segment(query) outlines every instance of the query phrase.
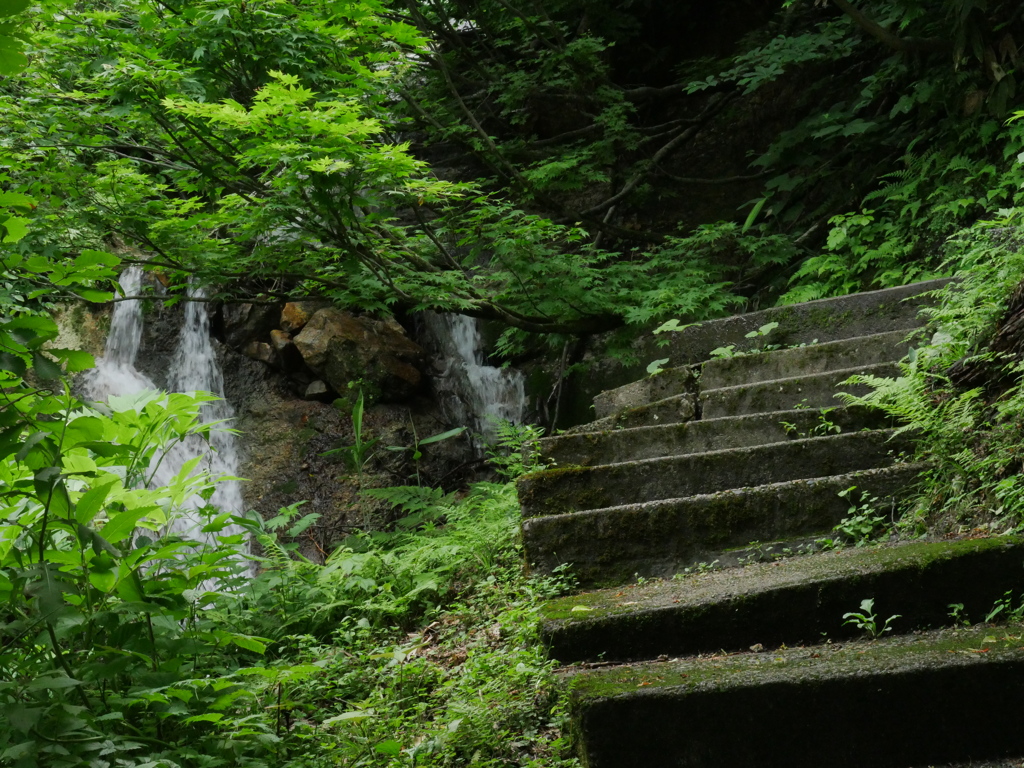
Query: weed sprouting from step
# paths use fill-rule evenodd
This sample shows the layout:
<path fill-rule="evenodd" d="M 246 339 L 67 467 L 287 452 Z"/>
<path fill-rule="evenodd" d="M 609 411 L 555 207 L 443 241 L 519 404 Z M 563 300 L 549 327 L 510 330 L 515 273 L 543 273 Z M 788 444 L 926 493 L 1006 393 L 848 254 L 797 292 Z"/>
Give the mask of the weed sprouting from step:
<path fill-rule="evenodd" d="M 795 423 L 784 421 L 779 422 L 786 434 L 797 439 L 804 439 L 842 433 L 842 427 L 831 420 L 828 415 L 837 409 L 834 407 L 824 407 L 819 409 L 818 423 L 805 430 L 801 430 Z"/>
<path fill-rule="evenodd" d="M 1007 590 L 1002 597 L 996 600 L 992 608 L 986 615 L 983 623 L 990 623 L 1001 617 L 1003 620 L 1011 622 L 1019 622 L 1024 620 L 1024 599 L 1014 608 L 1014 604 L 1013 590 Z"/>
<path fill-rule="evenodd" d="M 859 501 L 853 500 L 858 487 L 852 486 L 837 494 L 842 498 L 847 499 L 850 503 L 847 514 L 833 529 L 835 536 L 818 540 L 818 544 L 825 550 L 841 548 L 845 543 L 852 543 L 859 548 L 889 536 L 892 526 L 891 519 L 877 511 L 881 501 L 873 495 L 861 494 Z"/>
<path fill-rule="evenodd" d="M 850 624 L 865 632 L 873 639 L 881 636 L 885 633 L 892 631 L 891 623 L 902 616 L 898 614 L 888 617 L 883 624 L 879 627 L 877 615 L 874 611 L 874 598 L 861 600 L 859 612 L 848 612 L 843 615 L 844 625 Z"/>

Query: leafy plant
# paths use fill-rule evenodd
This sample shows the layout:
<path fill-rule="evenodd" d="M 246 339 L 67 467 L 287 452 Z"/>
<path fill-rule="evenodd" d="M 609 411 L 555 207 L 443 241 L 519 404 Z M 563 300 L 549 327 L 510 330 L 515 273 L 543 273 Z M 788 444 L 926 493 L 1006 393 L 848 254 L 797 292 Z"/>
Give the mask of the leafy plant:
<path fill-rule="evenodd" d="M 373 447 L 379 442 L 379 438 L 366 439 L 363 427 L 364 406 L 365 402 L 361 387 L 351 409 L 351 418 L 353 429 L 353 445 L 340 447 L 323 452 L 321 455 L 326 456 L 340 455 L 345 462 L 348 469 L 356 472 L 361 486 L 362 483 L 362 474 L 366 465 L 373 457 Z"/>
<path fill-rule="evenodd" d="M 890 522 L 888 518 L 877 511 L 879 500 L 874 496 L 863 494 L 858 502 L 853 501 L 853 496 L 856 490 L 856 485 L 838 493 L 841 498 L 847 499 L 851 504 L 846 515 L 832 530 L 846 541 L 851 541 L 858 547 L 864 546 L 886 535 L 890 527 Z"/>
<path fill-rule="evenodd" d="M 505 479 L 513 479 L 538 468 L 540 460 L 540 442 L 545 430 L 537 425 L 518 425 L 506 420 L 502 420 L 497 423 L 497 439 L 494 445 L 488 446 L 486 450 L 489 462 Z"/>
<path fill-rule="evenodd" d="M 884 623 L 879 625 L 877 616 L 874 611 L 874 598 L 861 601 L 859 612 L 848 612 L 843 615 L 844 625 L 850 624 L 865 632 L 874 639 L 892 630 L 891 623 L 902 616 L 898 615 L 893 615 L 886 619 Z"/>

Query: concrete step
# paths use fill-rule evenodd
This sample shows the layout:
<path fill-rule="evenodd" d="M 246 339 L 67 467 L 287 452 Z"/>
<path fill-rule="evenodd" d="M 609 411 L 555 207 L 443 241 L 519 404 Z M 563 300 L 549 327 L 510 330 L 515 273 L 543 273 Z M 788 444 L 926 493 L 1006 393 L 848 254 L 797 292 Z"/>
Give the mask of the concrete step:
<path fill-rule="evenodd" d="M 566 465 L 589 466 L 753 446 L 842 432 L 847 432 L 886 426 L 879 412 L 858 408 L 837 407 L 832 409 L 802 409 L 629 428 L 567 434 L 541 439 L 540 444 L 541 455 L 558 466 Z"/>
<path fill-rule="evenodd" d="M 892 513 L 894 502 L 909 492 L 924 464 L 899 464 L 893 466 L 815 478 L 786 481 L 704 495 L 524 519 L 522 526 L 525 560 L 534 572 L 548 574 L 562 564 L 571 563 L 573 573 L 583 587 L 625 584 L 638 575 L 646 577 L 667 577 L 697 563 L 725 560 L 721 553 L 757 542 L 824 536 L 848 514 L 851 502 L 837 494 L 856 485 L 858 501 L 875 496 L 878 513 Z"/>
<path fill-rule="evenodd" d="M 700 380 L 701 389 L 707 390 L 822 373 L 901 360 L 907 355 L 912 344 L 907 337 L 922 336 L 921 332 L 901 330 L 892 331 L 826 343 L 727 358 L 709 360 L 702 368 Z"/>
<path fill-rule="evenodd" d="M 570 677 L 572 730 L 584 765 L 590 768 L 633 768 L 643 766 L 786 768 L 897 768 L 1002 759 L 1024 753 L 1024 730 L 1019 727 L 1019 705 L 1024 695 L 1024 627 L 1010 626 L 935 631 L 874 641 L 856 641 L 737 655 L 720 655 L 674 662 L 650 663 L 576 673 Z"/>
<path fill-rule="evenodd" d="M 599 419 L 619 414 L 624 411 L 670 397 L 687 393 L 694 394 L 698 391 L 698 378 L 693 368 L 687 366 L 669 369 L 617 388 L 601 393 L 594 398 L 595 416 Z"/>
<path fill-rule="evenodd" d="M 697 394 L 693 393 L 676 394 L 650 403 L 627 409 L 591 422 L 570 428 L 564 434 L 585 434 L 616 429 L 627 429 L 644 426 L 654 426 L 662 424 L 685 422 L 697 418 Z"/>
<path fill-rule="evenodd" d="M 860 396 L 870 391 L 866 386 L 840 385 L 844 381 L 854 374 L 867 374 L 882 377 L 893 377 L 901 375 L 898 366 L 892 362 L 856 367 L 799 377 L 759 382 L 703 391 L 700 396 L 700 407 L 702 418 L 709 419 L 806 407 L 811 408 L 834 407 L 843 402 L 835 396 L 839 390 Z"/>
<path fill-rule="evenodd" d="M 864 547 L 808 555 L 623 588 L 608 589 L 555 600 L 544 606 L 543 634 L 552 656 L 560 661 L 629 661 L 731 650 L 745 650 L 756 643 L 766 647 L 819 642 L 823 635 L 834 640 L 859 636 L 860 630 L 844 624 L 843 613 L 857 610 L 862 600 L 873 597 L 876 611 L 883 619 L 895 613 L 894 632 L 949 625 L 949 603 L 963 603 L 963 615 L 979 622 L 1007 590 L 1018 589 L 1024 557 L 1024 538 L 996 537 L 983 539 L 924 542 Z"/>
<path fill-rule="evenodd" d="M 783 442 L 766 445 L 590 467 L 564 467 L 535 472 L 522 477 L 516 482 L 523 518 L 571 513 L 585 510 L 684 497 L 783 481 L 819 477 L 889 465 L 894 461 L 891 454 L 909 449 L 910 443 L 906 436 L 894 436 L 893 430 L 872 430 Z"/>
<path fill-rule="evenodd" d="M 919 316 L 920 309 L 935 303 L 926 293 L 942 288 L 951 281 L 947 279 L 938 279 L 895 288 L 867 292 L 762 310 L 697 324 L 677 333 L 668 333 L 647 339 L 636 351 L 646 363 L 655 359 L 668 358 L 671 366 L 693 365 L 709 360 L 712 350 L 732 345 L 739 351 L 750 351 L 768 343 L 786 346 L 827 342 L 898 330 L 917 328 L 925 324 Z M 746 335 L 772 322 L 780 324 L 766 337 L 747 338 Z"/>

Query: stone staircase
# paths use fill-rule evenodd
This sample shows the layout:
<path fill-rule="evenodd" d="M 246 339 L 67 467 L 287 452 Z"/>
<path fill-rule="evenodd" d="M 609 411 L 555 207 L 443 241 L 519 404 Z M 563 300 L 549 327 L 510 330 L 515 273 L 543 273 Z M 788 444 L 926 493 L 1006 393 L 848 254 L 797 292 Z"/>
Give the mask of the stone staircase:
<path fill-rule="evenodd" d="M 667 354 L 683 364 L 595 398 L 596 421 L 542 442 L 542 452 L 555 466 L 518 480 L 526 558 L 533 571 L 547 574 L 566 562 L 587 592 L 548 603 L 542 632 L 571 686 L 574 741 L 587 768 L 646 766 L 886 766 L 1021 765 L 1024 740 L 1015 712 L 1024 690 L 1024 630 L 1005 627 L 950 628 L 950 604 L 961 603 L 960 615 L 979 621 L 1007 591 L 1018 587 L 1024 561 L 1024 539 L 1010 537 L 928 542 L 811 552 L 850 511 L 849 487 L 876 510 L 893 511 L 923 468 L 904 459 L 912 444 L 874 413 L 845 407 L 835 397 L 838 385 L 854 373 L 891 374 L 919 331 L 918 311 L 939 281 L 754 313 L 702 324 L 676 335 Z M 765 338 L 747 335 L 773 321 L 781 324 L 768 340 L 787 348 L 708 360 L 711 349 L 731 345 L 741 351 Z M 843 619 L 873 598 L 875 640 Z M 886 619 L 896 614 L 891 633 L 880 632 Z M 779 560 L 775 556 L 801 551 L 812 553 Z"/>

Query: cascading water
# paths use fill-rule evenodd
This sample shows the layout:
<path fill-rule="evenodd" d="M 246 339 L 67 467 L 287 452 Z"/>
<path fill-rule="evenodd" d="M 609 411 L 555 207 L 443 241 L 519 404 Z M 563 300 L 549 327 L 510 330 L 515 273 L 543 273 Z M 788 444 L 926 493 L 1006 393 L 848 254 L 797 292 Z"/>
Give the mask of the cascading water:
<path fill-rule="evenodd" d="M 112 395 L 120 396 L 158 389 L 153 381 L 135 367 L 143 329 L 142 307 L 140 300 L 126 300 L 115 304 L 105 352 L 84 382 L 86 399 L 103 401 Z M 223 379 L 210 339 L 207 307 L 202 301 L 188 301 L 168 379 L 168 390 L 180 392 L 205 391 L 223 397 Z M 153 485 L 166 484 L 189 461 L 202 456 L 199 468 L 209 471 L 212 476 L 231 478 L 237 474 L 238 454 L 234 435 L 221 429 L 211 432 L 209 443 L 196 435 L 176 444 L 165 453 L 150 481 Z M 210 503 L 222 510 L 239 513 L 243 512 L 243 501 L 239 481 L 230 479 L 218 480 Z M 186 509 L 168 523 L 169 530 L 196 538 L 205 536 L 198 530 L 201 521 Z M 200 414 L 203 423 L 226 420 L 235 416 L 230 406 L 224 399 L 203 405 Z M 142 267 L 132 265 L 121 274 L 120 283 L 126 296 L 138 295 L 142 281 Z M 189 290 L 190 298 L 203 299 L 202 289 L 194 288 Z M 197 497 L 190 502 L 190 509 L 197 509 L 204 501 Z M 221 535 L 231 535 L 242 530 L 230 525 Z"/>
<path fill-rule="evenodd" d="M 426 313 L 426 327 L 440 347 L 446 361 L 446 368 L 434 379 L 437 392 L 451 419 L 457 423 L 469 426 L 483 437 L 483 443 L 493 442 L 496 434 L 497 422 L 504 419 L 518 424 L 523 420 L 526 404 L 524 376 L 517 370 L 484 365 L 482 339 L 475 319 L 464 315 Z M 478 453 L 482 452 L 483 444 L 474 438 L 474 447 Z"/>

